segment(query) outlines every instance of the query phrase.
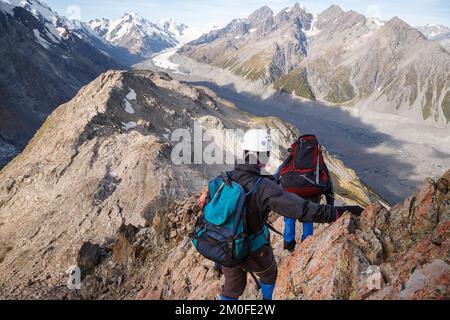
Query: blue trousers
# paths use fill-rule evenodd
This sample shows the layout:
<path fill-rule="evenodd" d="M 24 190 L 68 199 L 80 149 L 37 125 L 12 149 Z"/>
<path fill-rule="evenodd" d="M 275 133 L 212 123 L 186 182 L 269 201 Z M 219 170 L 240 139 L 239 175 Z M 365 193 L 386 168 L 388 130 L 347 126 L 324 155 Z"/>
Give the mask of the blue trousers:
<path fill-rule="evenodd" d="M 295 227 L 296 219 L 294 218 L 288 218 L 284 218 L 285 223 L 284 232 L 284 241 L 288 243 L 294 241 L 295 239 Z M 314 228 L 313 223 L 303 223 L 303 229 L 302 242 L 308 237 L 313 235 L 314 231 Z"/>

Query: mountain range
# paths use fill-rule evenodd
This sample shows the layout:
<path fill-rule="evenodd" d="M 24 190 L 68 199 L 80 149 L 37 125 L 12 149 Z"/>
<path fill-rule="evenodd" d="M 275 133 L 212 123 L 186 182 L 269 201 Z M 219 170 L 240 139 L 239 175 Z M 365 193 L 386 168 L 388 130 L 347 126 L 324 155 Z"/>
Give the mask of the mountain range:
<path fill-rule="evenodd" d="M 79 89 L 105 70 L 129 68 L 163 50 L 189 43 L 180 49 L 180 53 L 201 62 L 221 67 L 243 77 L 307 99 L 318 100 L 383 112 L 400 114 L 433 124 L 444 125 L 450 121 L 449 54 L 439 44 L 445 45 L 448 40 L 448 28 L 436 25 L 414 28 L 396 17 L 386 22 L 366 17 L 353 11 L 345 12 L 335 5 L 318 15 L 313 15 L 297 4 L 276 14 L 268 7 L 262 7 L 245 19 L 235 19 L 223 28 L 216 28 L 201 37 L 195 29 L 169 19 L 153 23 L 134 13 L 112 20 L 101 18 L 84 23 L 60 16 L 39 0 L 0 0 L 1 27 L 0 50 L 2 54 L 0 82 L 0 151 L 0 168 L 21 150 L 54 108 L 72 97 Z"/>
<path fill-rule="evenodd" d="M 43 2 L 36 0 L 21 1 L 17 0 L 0 0 L 0 54 L 2 58 L 0 62 L 0 143 L 0 168 L 21 151 L 54 108 L 72 98 L 81 87 L 103 72 L 110 69 L 125 69 L 147 58 L 156 52 L 178 45 L 178 38 L 183 36 L 183 32 L 187 27 L 172 20 L 162 21 L 161 25 L 154 24 L 135 14 L 126 14 L 120 19 L 113 21 L 102 19 L 87 23 L 71 20 L 57 14 Z"/>
<path fill-rule="evenodd" d="M 318 15 L 311 14 L 297 4 L 276 14 L 268 6 L 262 7 L 245 19 L 235 19 L 223 28 L 209 33 L 189 43 L 180 50 L 181 54 L 201 62 L 228 70 L 248 80 L 270 85 L 279 90 L 305 98 L 343 105 L 356 106 L 362 109 L 397 114 L 432 124 L 445 125 L 450 123 L 450 54 L 438 42 L 429 40 L 419 31 L 397 17 L 385 22 L 351 11 L 345 11 L 334 5 Z"/>
<path fill-rule="evenodd" d="M 447 51 L 450 51 L 450 28 L 446 26 L 438 24 L 426 24 L 428 25 L 418 27 L 416 28 L 420 31 L 430 40 L 439 42 Z"/>

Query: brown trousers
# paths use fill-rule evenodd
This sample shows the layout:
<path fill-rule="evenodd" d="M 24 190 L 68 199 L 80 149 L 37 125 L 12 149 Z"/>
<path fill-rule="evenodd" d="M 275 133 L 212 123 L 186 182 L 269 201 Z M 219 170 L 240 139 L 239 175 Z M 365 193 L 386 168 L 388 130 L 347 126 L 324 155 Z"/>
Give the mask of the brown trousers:
<path fill-rule="evenodd" d="M 256 252 L 250 254 L 250 255 L 245 261 L 242 267 L 229 268 L 222 266 L 222 271 L 225 278 L 225 282 L 222 288 L 222 295 L 225 297 L 236 299 L 240 297 L 244 292 L 247 284 L 247 270 L 251 271 L 264 283 L 269 285 L 275 283 L 277 278 L 277 267 L 271 244 L 266 244 L 263 248 Z"/>

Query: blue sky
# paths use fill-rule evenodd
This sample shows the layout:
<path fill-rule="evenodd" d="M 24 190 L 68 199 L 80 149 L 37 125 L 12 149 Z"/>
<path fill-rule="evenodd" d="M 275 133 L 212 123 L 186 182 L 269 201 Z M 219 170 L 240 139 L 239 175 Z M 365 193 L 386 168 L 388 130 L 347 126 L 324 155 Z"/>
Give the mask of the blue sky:
<path fill-rule="evenodd" d="M 314 13 L 319 13 L 327 8 L 332 4 L 337 4 L 345 10 L 354 10 L 366 15 L 377 16 L 385 20 L 394 16 L 398 16 L 412 25 L 416 26 L 431 23 L 437 23 L 450 26 L 450 0 L 341 0 L 308 0 L 304 1 L 286 0 L 127 0 L 43 0 L 53 9 L 62 15 L 80 17 L 84 22 L 98 17 L 117 18 L 121 16 L 126 12 L 135 12 L 152 21 L 158 21 L 162 18 L 173 18 L 178 21 L 183 22 L 191 26 L 198 26 L 212 23 L 225 24 L 234 18 L 246 17 L 252 12 L 263 5 L 267 5 L 277 12 L 283 8 L 298 2 Z"/>

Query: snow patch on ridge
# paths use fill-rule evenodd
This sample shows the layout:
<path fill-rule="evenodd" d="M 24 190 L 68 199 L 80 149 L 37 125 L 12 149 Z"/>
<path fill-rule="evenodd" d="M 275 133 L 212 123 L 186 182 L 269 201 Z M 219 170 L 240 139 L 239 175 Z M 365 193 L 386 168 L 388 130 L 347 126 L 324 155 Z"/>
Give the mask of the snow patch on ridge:
<path fill-rule="evenodd" d="M 368 17 L 370 18 L 367 18 L 367 25 L 370 30 L 377 30 L 384 26 L 385 25 L 385 21 L 383 21 L 377 18 L 372 17 Z"/>
<path fill-rule="evenodd" d="M 129 122 L 126 123 L 122 122 L 122 128 L 125 130 L 129 130 L 134 128 L 137 127 L 137 123 L 133 121 Z"/>
<path fill-rule="evenodd" d="M 125 111 L 130 114 L 134 114 L 135 112 L 135 111 L 131 105 L 131 104 L 127 99 L 123 100 L 125 101 Z"/>
<path fill-rule="evenodd" d="M 170 138 L 171 130 L 167 128 L 165 128 L 166 134 L 161 135 L 166 139 L 169 140 Z"/>
<path fill-rule="evenodd" d="M 42 37 L 38 29 L 33 29 L 34 34 L 39 44 L 46 49 L 48 49 L 50 48 L 50 44 L 44 39 Z"/>
<path fill-rule="evenodd" d="M 130 101 L 136 100 L 136 98 L 137 96 L 135 91 L 133 91 L 135 90 L 130 88 L 129 90 L 131 91 L 127 94 L 126 98 Z"/>
<path fill-rule="evenodd" d="M 125 111 L 130 114 L 134 114 L 135 112 L 130 102 L 136 100 L 137 95 L 134 89 L 129 88 L 130 92 L 129 92 L 124 100 L 125 104 Z"/>

